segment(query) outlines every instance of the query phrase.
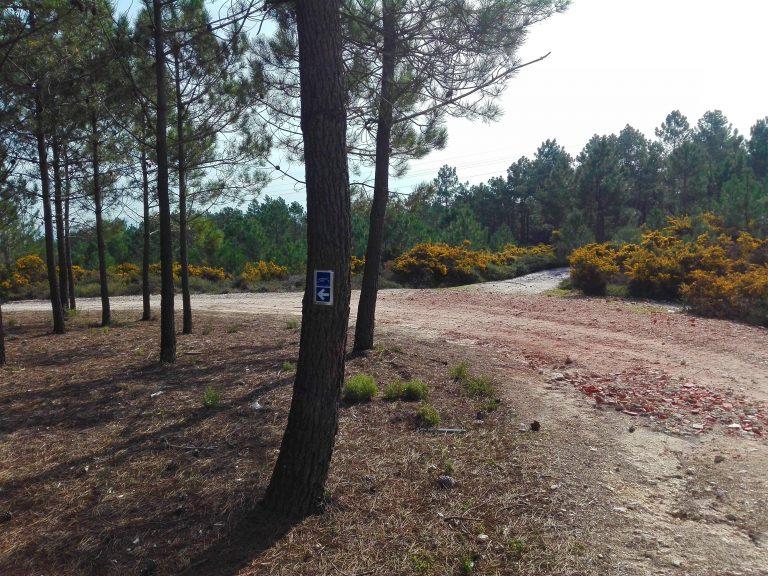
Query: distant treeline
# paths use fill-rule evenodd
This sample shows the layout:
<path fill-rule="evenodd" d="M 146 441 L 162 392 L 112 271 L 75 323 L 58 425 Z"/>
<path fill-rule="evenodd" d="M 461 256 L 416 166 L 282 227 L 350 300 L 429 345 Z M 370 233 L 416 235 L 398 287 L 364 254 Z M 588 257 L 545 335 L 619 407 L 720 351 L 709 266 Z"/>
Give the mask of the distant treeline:
<path fill-rule="evenodd" d="M 508 244 L 562 243 L 570 249 L 594 241 L 635 241 L 643 228 L 662 228 L 668 216 L 712 212 L 721 217 L 725 226 L 765 237 L 768 232 L 768 117 L 755 122 L 748 139 L 736 132 L 721 111 L 706 112 L 693 128 L 678 110 L 668 115 L 651 140 L 629 125 L 617 135 L 594 136 L 575 159 L 554 140 L 546 140 L 532 158 L 522 157 L 511 165 L 506 174 L 475 185 L 461 183 L 455 167 L 443 166 L 433 180 L 417 187 L 408 196 L 392 195 L 386 217 L 384 259 L 391 260 L 420 242 L 442 242 L 456 246 L 467 240 L 475 247 L 499 250 Z M 295 271 L 302 270 L 306 252 L 306 213 L 301 203 L 287 203 L 284 199 L 267 197 L 254 201 L 243 210 L 229 207 L 213 214 L 192 214 L 190 218 L 190 262 L 220 267 L 233 274 L 240 273 L 246 262 L 275 261 Z M 142 227 L 117 219 L 106 222 L 105 237 L 110 265 L 126 262 L 141 263 Z M 364 257 L 371 197 L 363 188 L 355 190 L 352 206 L 354 255 Z M 72 233 L 73 262 L 91 270 L 98 267 L 94 228 L 83 225 Z M 159 260 L 158 234 L 152 234 L 152 261 Z"/>

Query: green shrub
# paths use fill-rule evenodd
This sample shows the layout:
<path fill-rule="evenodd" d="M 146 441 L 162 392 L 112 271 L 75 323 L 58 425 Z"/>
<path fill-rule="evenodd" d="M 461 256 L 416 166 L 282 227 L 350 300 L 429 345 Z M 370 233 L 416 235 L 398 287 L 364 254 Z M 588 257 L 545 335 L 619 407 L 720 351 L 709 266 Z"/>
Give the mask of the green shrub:
<path fill-rule="evenodd" d="M 424 402 L 416 413 L 418 424 L 424 428 L 433 428 L 439 426 L 441 419 L 439 414 L 434 407 Z"/>
<path fill-rule="evenodd" d="M 283 362 L 281 369 L 285 372 L 292 372 L 296 370 L 296 366 L 292 362 L 286 361 L 287 362 Z"/>
<path fill-rule="evenodd" d="M 465 361 L 453 366 L 450 370 L 450 377 L 455 380 L 459 381 L 463 381 L 467 379 L 469 375 L 469 364 Z"/>
<path fill-rule="evenodd" d="M 221 402 L 221 396 L 219 392 L 209 385 L 205 390 L 203 394 L 203 405 L 205 408 L 212 409 L 218 408 Z"/>
<path fill-rule="evenodd" d="M 364 374 L 358 374 L 349 378 L 344 387 L 343 393 L 343 397 L 345 401 L 352 403 L 366 402 L 371 400 L 374 396 L 378 394 L 378 389 L 372 376 Z"/>
<path fill-rule="evenodd" d="M 409 401 L 418 401 L 425 400 L 428 396 L 428 386 L 417 378 L 408 382 L 404 382 L 400 380 L 394 381 L 387 385 L 384 391 L 384 399 L 390 401 L 400 400 Z"/>
<path fill-rule="evenodd" d="M 489 377 L 481 376 L 468 378 L 463 381 L 463 388 L 466 394 L 475 397 L 491 397 L 496 395 L 495 382 Z"/>
<path fill-rule="evenodd" d="M 495 398 L 489 398 L 481 404 L 481 409 L 486 412 L 493 412 L 497 410 L 500 405 L 500 401 Z"/>
<path fill-rule="evenodd" d="M 394 401 L 398 400 L 402 397 L 405 384 L 402 380 L 395 380 L 387 385 L 384 390 L 383 395 L 384 399 L 388 401 Z"/>
<path fill-rule="evenodd" d="M 418 379 L 415 379 L 405 383 L 401 397 L 405 401 L 417 401 L 426 400 L 428 395 L 428 390 L 427 385 Z"/>

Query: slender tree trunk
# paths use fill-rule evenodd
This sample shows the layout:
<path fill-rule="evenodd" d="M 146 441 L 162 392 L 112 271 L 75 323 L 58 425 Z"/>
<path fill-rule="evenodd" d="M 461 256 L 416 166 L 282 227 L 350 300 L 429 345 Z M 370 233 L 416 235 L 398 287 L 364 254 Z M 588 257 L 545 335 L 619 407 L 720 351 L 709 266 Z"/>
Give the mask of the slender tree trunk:
<path fill-rule="evenodd" d="M 168 178 L 167 123 L 167 97 L 165 55 L 162 6 L 162 0 L 153 0 L 155 64 L 157 94 L 156 141 L 157 173 L 157 189 L 160 226 L 161 272 L 161 347 L 160 358 L 162 362 L 175 362 L 176 356 L 173 265 L 173 252 Z"/>
<path fill-rule="evenodd" d="M 56 229 L 56 242 L 58 261 L 58 278 L 60 298 L 63 307 L 67 308 L 69 304 L 66 259 L 66 255 L 62 193 L 61 165 L 60 158 L 60 144 L 55 134 L 52 140 L 53 160 L 54 188 L 55 221 Z"/>
<path fill-rule="evenodd" d="M 142 284 L 143 310 L 142 321 L 147 321 L 151 319 L 150 293 L 149 279 L 150 253 L 150 208 L 149 187 L 146 151 L 142 145 L 141 156 L 142 179 L 143 193 L 143 246 L 142 269 Z"/>
<path fill-rule="evenodd" d="M 98 128 L 97 120 L 95 112 L 91 115 L 92 141 L 93 183 L 93 189 L 95 208 L 97 247 L 99 263 L 99 270 L 100 290 L 102 309 L 102 326 L 109 326 L 111 322 L 111 316 L 109 296 L 105 246 L 103 226 L 102 205 L 102 192 L 100 186 L 100 178 Z"/>
<path fill-rule="evenodd" d="M 42 196 L 45 237 L 46 261 L 49 289 L 53 319 L 53 330 L 55 334 L 65 334 L 65 319 L 58 285 L 55 262 L 54 245 L 53 217 L 51 208 L 50 185 L 45 134 L 42 127 L 42 115 L 43 111 L 42 96 L 38 94 L 36 100 L 36 136 L 37 144 Z"/>
<path fill-rule="evenodd" d="M 279 517 L 298 518 L 316 511 L 321 506 L 338 425 L 338 403 L 344 375 L 350 289 L 351 218 L 346 146 L 346 118 L 341 49 L 340 0 L 299 0 L 296 4 L 301 90 L 301 126 L 303 131 L 307 195 L 308 249 L 306 288 L 304 296 L 300 350 L 291 408 L 279 455 L 263 504 L 269 514 Z M 334 298 L 331 306 L 314 304 L 314 270 L 334 270 Z"/>
<path fill-rule="evenodd" d="M 357 315 L 354 348 L 357 352 L 372 349 L 374 344 L 375 313 L 380 274 L 385 214 L 389 196 L 388 186 L 393 112 L 396 37 L 394 13 L 391 1 L 385 0 L 383 4 L 383 43 L 381 91 L 378 114 L 374 192 L 370 216 L 369 231 L 362 285 Z"/>
<path fill-rule="evenodd" d="M 189 280 L 188 237 L 187 204 L 186 173 L 186 166 L 184 132 L 184 111 L 182 96 L 178 49 L 174 53 L 174 76 L 176 95 L 176 107 L 179 196 L 179 249 L 182 297 L 183 303 L 183 333 L 189 335 L 192 331 L 192 316 Z"/>
<path fill-rule="evenodd" d="M 67 273 L 67 277 L 69 301 L 69 308 L 74 311 L 76 307 L 75 286 L 71 252 L 70 223 L 70 205 L 71 191 L 69 173 L 69 165 L 66 144 L 64 150 L 64 165 L 65 187 L 64 214 L 65 240 L 65 254 Z"/>
<path fill-rule="evenodd" d="M 0 366 L 4 366 L 6 363 L 5 341 L 4 326 L 2 312 L 2 301 L 0 298 Z"/>

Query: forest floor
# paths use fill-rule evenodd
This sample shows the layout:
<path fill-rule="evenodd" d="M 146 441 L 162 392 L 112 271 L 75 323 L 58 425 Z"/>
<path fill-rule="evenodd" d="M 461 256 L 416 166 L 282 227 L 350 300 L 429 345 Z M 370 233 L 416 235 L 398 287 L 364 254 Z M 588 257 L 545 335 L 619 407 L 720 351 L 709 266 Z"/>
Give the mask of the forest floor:
<path fill-rule="evenodd" d="M 768 330 L 730 322 L 692 318 L 672 306 L 535 293 L 556 287 L 558 279 L 545 276 L 532 289 L 480 286 L 460 289 L 383 291 L 378 308 L 380 338 L 375 352 L 348 361 L 348 373 L 371 372 L 382 387 L 394 379 L 422 378 L 430 387 L 430 402 L 443 417 L 441 427 L 465 429 L 461 434 L 424 433 L 414 426 L 415 404 L 380 400 L 342 408 L 339 436 L 328 487 L 331 498 L 327 512 L 291 527 L 264 526 L 253 509 L 267 483 L 286 419 L 299 333 L 300 294 L 198 296 L 196 334 L 179 337 L 179 360 L 173 368 L 157 365 L 158 324 L 135 322 L 136 299 L 115 300 L 119 325 L 106 331 L 95 327 L 96 311 L 80 312 L 66 337 L 48 335 L 48 316 L 28 302 L 3 307 L 10 332 L 10 366 L 0 371 L 0 574 L 191 574 L 343 576 L 437 574 L 768 574 Z M 450 367 L 462 361 L 496 381 L 500 406 L 467 396 L 449 375 Z M 204 408 L 202 396 L 209 385 L 222 394 L 219 408 Z M 444 473 L 455 478 L 455 486 L 443 490 L 436 481 Z M 528 428 L 534 419 L 542 425 L 537 433 Z"/>

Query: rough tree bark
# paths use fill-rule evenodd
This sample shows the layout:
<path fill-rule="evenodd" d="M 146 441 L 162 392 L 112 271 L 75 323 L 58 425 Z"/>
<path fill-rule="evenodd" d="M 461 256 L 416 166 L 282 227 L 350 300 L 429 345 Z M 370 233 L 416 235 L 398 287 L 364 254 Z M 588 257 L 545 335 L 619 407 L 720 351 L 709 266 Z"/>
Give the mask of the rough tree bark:
<path fill-rule="evenodd" d="M 65 257 L 67 273 L 67 277 L 69 301 L 69 308 L 74 311 L 76 307 L 75 286 L 71 252 L 70 225 L 70 205 L 71 191 L 69 173 L 69 164 L 66 143 L 64 146 L 64 169 L 65 189 L 64 212 L 65 250 Z"/>
<path fill-rule="evenodd" d="M 161 361 L 168 363 L 175 362 L 176 354 L 173 266 L 173 254 L 168 174 L 167 123 L 167 97 L 164 37 L 162 5 L 162 0 L 152 0 L 154 24 L 153 36 L 155 51 L 155 67 L 157 94 L 156 103 L 156 147 L 157 169 L 157 189 L 160 226 L 161 270 Z"/>
<path fill-rule="evenodd" d="M 55 223 L 56 227 L 56 244 L 58 260 L 58 279 L 60 298 L 63 308 L 67 308 L 69 303 L 66 260 L 64 221 L 62 194 L 62 186 L 60 152 L 60 143 L 55 134 L 52 139 L 53 163 L 54 187 Z"/>
<path fill-rule="evenodd" d="M 183 333 L 189 335 L 192 331 L 192 316 L 189 277 L 188 238 L 187 203 L 185 146 L 184 135 L 184 108 L 182 100 L 182 95 L 178 48 L 174 46 L 174 78 L 176 97 L 177 147 L 178 165 L 179 209 L 179 250 L 181 285 L 183 305 Z"/>
<path fill-rule="evenodd" d="M 143 308 L 142 321 L 149 321 L 151 316 L 149 276 L 150 256 L 150 207 L 148 173 L 146 151 L 142 145 L 141 155 L 140 159 L 142 171 L 143 203 L 143 244 L 142 267 L 142 292 Z"/>
<path fill-rule="evenodd" d="M 390 144 L 393 120 L 393 107 L 396 39 L 395 22 L 392 3 L 386 0 L 383 4 L 382 23 L 383 36 L 382 57 L 381 96 L 378 113 L 374 189 L 369 225 L 369 233 L 366 251 L 366 259 L 363 276 L 356 323 L 354 347 L 355 352 L 373 349 L 374 342 L 375 314 L 382 256 L 385 212 L 389 197 L 388 183 L 391 148 Z"/>
<path fill-rule="evenodd" d="M 349 269 L 351 229 L 349 183 L 346 150 L 346 120 L 341 49 L 340 0 L 299 0 L 296 4 L 301 90 L 301 125 L 303 134 L 307 193 L 308 249 L 306 286 L 304 296 L 299 358 L 288 422 L 275 468 L 263 502 L 266 512 L 274 517 L 297 518 L 314 512 L 321 506 L 338 424 L 338 404 L 344 373 L 350 294 L 350 274 Z M 314 270 L 334 270 L 334 301 L 332 306 L 314 305 Z"/>
<path fill-rule="evenodd" d="M 36 121 L 35 134 L 37 143 L 39 167 L 41 182 L 45 238 L 47 277 L 48 275 L 49 293 L 52 308 L 53 322 L 53 333 L 58 334 L 64 334 L 66 330 L 63 308 L 61 303 L 55 264 L 54 247 L 53 217 L 51 208 L 50 185 L 49 172 L 47 158 L 47 146 L 42 117 L 43 107 L 41 91 L 39 87 L 36 96 Z"/>
<path fill-rule="evenodd" d="M 0 366 L 4 366 L 6 363 L 5 341 L 4 326 L 2 312 L 2 299 L 0 299 Z"/>
<path fill-rule="evenodd" d="M 101 325 L 105 327 L 110 325 L 111 319 L 107 272 L 105 243 L 104 239 L 103 222 L 102 193 L 100 183 L 98 124 L 95 112 L 91 116 L 92 142 L 93 195 L 94 197 L 96 226 L 97 248 L 99 264 L 99 274 L 102 311 L 102 320 Z"/>

